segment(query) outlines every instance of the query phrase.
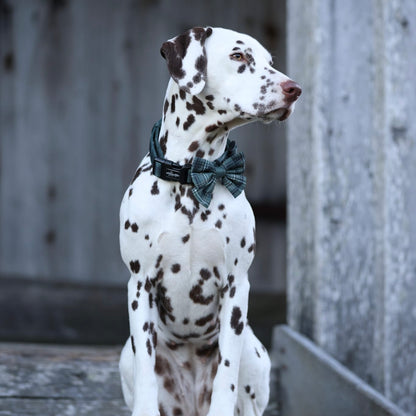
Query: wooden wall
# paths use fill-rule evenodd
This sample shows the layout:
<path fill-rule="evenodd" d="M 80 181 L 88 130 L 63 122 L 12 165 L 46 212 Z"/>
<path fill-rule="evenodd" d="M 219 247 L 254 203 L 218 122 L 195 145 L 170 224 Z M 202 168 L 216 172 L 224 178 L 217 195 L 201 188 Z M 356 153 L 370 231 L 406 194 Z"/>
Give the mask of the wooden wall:
<path fill-rule="evenodd" d="M 415 185 L 416 169 L 416 55 L 415 0 L 358 2 L 315 0 L 306 3 L 302 0 L 293 0 L 288 3 L 288 67 L 304 88 L 302 111 L 295 112 L 288 129 L 289 157 L 289 249 L 288 286 L 289 324 L 295 329 L 310 337 L 328 352 L 410 414 L 416 415 L 416 189 Z"/>
<path fill-rule="evenodd" d="M 162 42 L 190 27 L 200 25 L 222 26 L 248 33 L 259 39 L 276 57 L 275 61 L 280 69 L 285 68 L 285 1 L 268 0 L 260 2 L 245 0 L 220 1 L 72 0 L 0 0 L 0 276 L 18 277 L 97 284 L 126 285 L 128 273 L 120 258 L 118 244 L 118 210 L 123 193 L 138 163 L 147 151 L 149 134 L 153 123 L 160 117 L 168 73 L 159 51 Z M 248 195 L 256 209 L 258 225 L 258 256 L 252 271 L 252 286 L 257 290 L 280 291 L 285 287 L 285 133 L 283 125 L 264 126 L 256 124 L 233 133 L 248 160 Z"/>

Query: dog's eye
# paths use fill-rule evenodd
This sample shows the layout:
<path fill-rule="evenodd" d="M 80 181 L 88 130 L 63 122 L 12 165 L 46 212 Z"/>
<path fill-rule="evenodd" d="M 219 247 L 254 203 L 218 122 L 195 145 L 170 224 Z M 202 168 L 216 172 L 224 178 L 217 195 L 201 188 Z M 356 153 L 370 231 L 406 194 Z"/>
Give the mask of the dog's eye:
<path fill-rule="evenodd" d="M 242 53 L 236 52 L 238 53 L 234 53 L 230 55 L 230 58 L 233 60 L 240 61 L 244 60 L 244 55 Z"/>

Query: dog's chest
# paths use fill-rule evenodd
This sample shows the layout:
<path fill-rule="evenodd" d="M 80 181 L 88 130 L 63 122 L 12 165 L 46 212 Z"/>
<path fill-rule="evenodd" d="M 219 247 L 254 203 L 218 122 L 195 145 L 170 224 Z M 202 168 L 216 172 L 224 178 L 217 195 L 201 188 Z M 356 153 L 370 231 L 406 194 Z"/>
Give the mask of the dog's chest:
<path fill-rule="evenodd" d="M 254 218 L 250 207 L 243 194 L 235 200 L 222 185 L 216 185 L 210 207 L 206 209 L 196 202 L 191 193 L 191 187 L 159 180 L 146 172 L 139 176 L 126 193 L 121 210 L 121 227 L 120 240 L 123 259 L 128 264 L 138 261 L 140 265 L 139 273 L 153 284 L 155 292 L 154 303 L 158 310 L 160 321 L 176 339 L 209 338 L 218 331 L 218 311 L 221 292 L 227 284 L 229 277 L 239 268 L 238 273 L 246 272 L 254 254 Z"/>

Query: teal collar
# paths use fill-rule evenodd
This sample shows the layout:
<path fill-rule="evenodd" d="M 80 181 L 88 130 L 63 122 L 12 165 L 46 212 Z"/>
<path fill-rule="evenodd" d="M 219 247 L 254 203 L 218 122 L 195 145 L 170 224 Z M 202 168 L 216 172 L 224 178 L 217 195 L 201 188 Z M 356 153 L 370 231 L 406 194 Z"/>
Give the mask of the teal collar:
<path fill-rule="evenodd" d="M 198 157 L 194 157 L 192 164 L 181 165 L 165 158 L 159 142 L 159 137 L 162 120 L 159 120 L 153 127 L 150 142 L 150 156 L 153 168 L 153 174 L 161 179 L 169 181 L 174 181 L 183 184 L 193 185 L 192 191 L 195 197 L 204 207 L 208 208 L 212 198 L 212 194 L 217 181 L 224 185 L 235 198 L 244 190 L 246 183 L 246 179 L 244 175 L 245 161 L 243 153 L 237 153 L 236 142 L 227 140 L 225 152 L 218 158 L 212 162 Z"/>

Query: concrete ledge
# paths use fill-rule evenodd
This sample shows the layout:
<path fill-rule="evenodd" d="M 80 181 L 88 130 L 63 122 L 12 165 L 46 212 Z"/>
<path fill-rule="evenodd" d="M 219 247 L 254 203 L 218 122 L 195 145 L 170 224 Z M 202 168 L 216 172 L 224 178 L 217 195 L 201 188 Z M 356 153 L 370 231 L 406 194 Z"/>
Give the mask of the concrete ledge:
<path fill-rule="evenodd" d="M 397 416 L 407 416 L 404 412 L 325 352 L 312 342 L 287 326 L 283 325 L 275 327 L 273 334 L 272 360 L 277 377 L 276 384 L 278 398 L 277 398 L 280 416 L 384 416 L 390 415 Z"/>

